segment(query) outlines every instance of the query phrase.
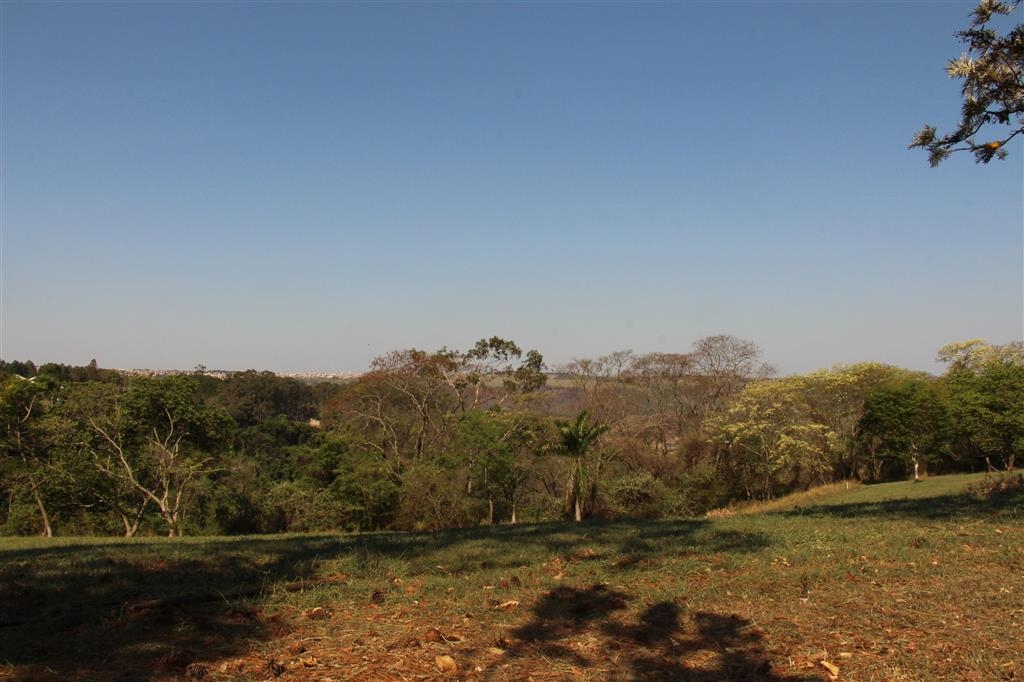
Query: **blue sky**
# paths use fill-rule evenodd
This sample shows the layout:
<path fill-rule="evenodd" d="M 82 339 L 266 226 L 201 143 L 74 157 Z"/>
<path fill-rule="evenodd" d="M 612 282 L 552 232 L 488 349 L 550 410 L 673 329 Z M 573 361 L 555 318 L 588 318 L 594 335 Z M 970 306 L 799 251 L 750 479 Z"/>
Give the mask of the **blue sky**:
<path fill-rule="evenodd" d="M 374 356 L 398 348 L 464 347 L 495 333 L 541 351 L 551 364 L 617 351 L 686 351 L 701 336 L 723 332 L 755 341 L 783 374 L 869 359 L 938 372 L 934 352 L 944 343 L 977 336 L 1000 344 L 1024 336 L 1024 151 L 1015 139 L 1008 161 L 981 166 L 957 155 L 935 170 L 907 143 L 924 122 L 952 128 L 959 111 L 959 87 L 942 70 L 962 50 L 951 34 L 965 25 L 970 2 L 546 3 L 5 3 L 1 6 L 2 358 L 138 367 L 361 371 Z"/>

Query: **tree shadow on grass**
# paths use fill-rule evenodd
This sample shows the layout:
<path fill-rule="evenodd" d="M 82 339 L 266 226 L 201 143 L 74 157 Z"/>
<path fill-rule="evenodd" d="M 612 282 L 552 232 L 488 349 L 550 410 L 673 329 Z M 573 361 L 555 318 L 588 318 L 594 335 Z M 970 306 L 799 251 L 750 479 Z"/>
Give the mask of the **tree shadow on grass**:
<path fill-rule="evenodd" d="M 547 593 L 533 608 L 534 619 L 514 631 L 513 635 L 519 640 L 545 656 L 570 660 L 575 666 L 586 667 L 592 663 L 581 653 L 568 647 L 570 639 L 593 628 L 594 624 L 606 618 L 613 611 L 626 608 L 628 596 L 624 593 L 611 590 L 599 584 L 585 589 L 561 586 Z M 522 646 L 512 650 L 513 654 L 522 653 Z"/>
<path fill-rule="evenodd" d="M 511 632 L 517 641 L 509 648 L 512 657 L 527 657 L 539 654 L 549 659 L 556 659 L 580 668 L 601 669 L 611 677 L 644 680 L 682 680 L 694 682 L 718 682 L 731 680 L 757 682 L 806 682 L 821 678 L 789 674 L 773 669 L 764 645 L 764 634 L 749 621 L 738 616 L 707 612 L 683 613 L 674 601 L 658 602 L 644 609 L 634 621 L 622 615 L 634 596 L 600 585 L 583 589 L 561 586 L 547 593 L 533 607 L 531 621 Z M 596 640 L 589 649 L 582 643 Z"/>
<path fill-rule="evenodd" d="M 811 507 L 798 508 L 777 513 L 788 516 L 836 517 L 843 518 L 878 517 L 890 518 L 907 517 L 928 520 L 943 520 L 960 517 L 983 518 L 1000 515 L 1024 515 L 1024 492 L 1014 492 L 999 497 L 991 498 L 970 494 L 956 494 L 922 498 L 909 498 L 857 503 L 819 505 Z"/>
<path fill-rule="evenodd" d="M 447 572 L 517 568 L 558 558 L 566 562 L 623 560 L 612 565 L 623 571 L 643 561 L 659 562 L 665 553 L 691 548 L 704 552 L 752 552 L 769 543 L 763 534 L 716 530 L 704 521 L 668 521 L 664 522 L 560 524 L 454 530 L 437 533 L 395 533 L 133 542 L 87 542 L 0 551 L 0 666 L 13 666 L 14 679 L 140 679 L 142 669 L 182 674 L 188 665 L 204 665 L 249 653 L 251 642 L 279 637 L 287 631 L 284 623 L 264 615 L 259 606 L 262 597 L 304 581 L 322 581 L 324 561 L 350 560 L 355 581 L 372 582 L 392 568 L 378 560 L 415 561 L 421 574 L 435 570 L 435 564 L 453 562 Z M 537 608 L 537 621 L 522 635 L 551 644 L 553 656 L 570 656 L 558 643 L 566 633 L 590 629 L 610 612 L 623 608 L 631 598 L 598 585 L 584 591 L 554 591 Z"/>
<path fill-rule="evenodd" d="M 189 555 L 171 543 L 138 544 L 98 543 L 5 552 L 0 567 L 0 666 L 13 666 L 4 679 L 27 680 L 101 679 L 147 679 L 153 674 L 199 676 L 211 662 L 247 653 L 252 641 L 278 637 L 287 630 L 281 621 L 265 614 L 254 602 L 283 585 L 312 576 L 313 564 L 303 560 L 310 548 L 294 541 L 290 551 L 280 545 L 276 554 L 266 555 L 262 543 L 231 542 L 205 553 L 193 547 Z"/>
<path fill-rule="evenodd" d="M 672 520 L 667 521 L 596 521 L 580 523 L 557 523 L 453 529 L 428 533 L 373 533 L 342 538 L 333 551 L 335 555 L 346 552 L 381 558 L 415 558 L 427 565 L 444 564 L 446 571 L 456 574 L 484 569 L 515 569 L 526 563 L 557 557 L 567 561 L 599 561 L 618 557 L 619 568 L 640 563 L 647 559 L 691 547 L 705 553 L 744 553 L 758 551 L 771 542 L 764 533 L 717 529 L 708 520 Z"/>

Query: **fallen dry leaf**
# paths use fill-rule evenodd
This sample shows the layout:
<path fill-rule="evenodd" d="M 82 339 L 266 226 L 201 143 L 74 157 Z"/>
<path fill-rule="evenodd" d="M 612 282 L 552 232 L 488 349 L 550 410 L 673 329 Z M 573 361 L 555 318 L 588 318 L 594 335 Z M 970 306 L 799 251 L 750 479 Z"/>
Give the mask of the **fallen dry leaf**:
<path fill-rule="evenodd" d="M 445 655 L 435 656 L 435 663 L 441 672 L 448 674 L 454 673 L 458 670 L 458 666 L 455 660 L 451 656 Z"/>
<path fill-rule="evenodd" d="M 319 620 L 330 619 L 332 615 L 330 610 L 322 607 L 316 607 L 305 614 L 308 619 L 313 620 Z"/>
<path fill-rule="evenodd" d="M 516 600 L 509 600 L 499 604 L 494 607 L 496 609 L 512 609 L 517 607 L 520 602 Z"/>
<path fill-rule="evenodd" d="M 278 661 L 272 659 L 267 661 L 261 670 L 263 674 L 264 679 L 278 678 L 286 671 L 286 667 Z"/>
<path fill-rule="evenodd" d="M 186 669 L 186 678 L 192 680 L 198 680 L 205 679 L 209 674 L 209 669 L 205 664 L 195 662 L 188 665 Z"/>
<path fill-rule="evenodd" d="M 830 662 L 825 660 L 819 661 L 820 665 L 826 669 L 829 673 L 831 679 L 834 680 L 838 679 L 840 671 L 838 667 Z"/>

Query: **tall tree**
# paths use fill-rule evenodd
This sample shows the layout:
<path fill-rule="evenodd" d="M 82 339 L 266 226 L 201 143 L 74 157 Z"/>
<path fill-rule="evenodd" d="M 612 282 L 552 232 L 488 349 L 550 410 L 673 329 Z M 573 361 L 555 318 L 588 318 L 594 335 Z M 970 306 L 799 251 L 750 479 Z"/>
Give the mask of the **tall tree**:
<path fill-rule="evenodd" d="M 573 421 L 558 420 L 556 424 L 560 438 L 555 448 L 573 459 L 565 488 L 565 509 L 567 513 L 573 513 L 574 521 L 581 522 L 584 508 L 582 494 L 584 488 L 589 491 L 590 505 L 596 500 L 598 470 L 588 477 L 586 469 L 586 457 L 591 448 L 610 427 L 602 422 L 590 422 L 590 413 L 584 410 L 579 413 Z"/>
<path fill-rule="evenodd" d="M 979 339 L 973 339 L 965 342 L 947 345 L 940 350 L 939 357 L 950 365 L 946 378 L 950 400 L 950 409 L 959 431 L 967 439 L 967 445 L 990 463 L 993 458 L 1008 469 L 1012 469 L 1020 458 L 1024 457 L 1024 343 L 1018 342 L 1002 345 L 991 345 Z"/>
<path fill-rule="evenodd" d="M 883 459 L 907 464 L 912 469 L 914 480 L 920 479 L 920 466 L 938 458 L 948 446 L 950 431 L 949 414 L 937 380 L 925 377 L 908 375 L 900 379 L 895 379 L 874 389 L 865 399 L 864 413 L 860 421 L 859 437 L 868 444 L 871 450 Z"/>
<path fill-rule="evenodd" d="M 866 397 L 874 390 L 885 383 L 911 376 L 908 371 L 880 363 L 866 362 L 849 365 L 838 365 L 829 370 L 821 370 L 807 375 L 804 395 L 812 419 L 828 428 L 831 437 L 827 440 L 828 450 L 822 453 L 822 463 L 836 479 L 858 478 L 862 480 L 873 477 L 872 462 L 858 437 L 865 406 Z"/>
<path fill-rule="evenodd" d="M 815 421 L 808 408 L 805 397 L 807 382 L 803 376 L 754 381 L 746 385 L 730 403 L 728 409 L 708 421 L 711 436 L 725 451 L 724 468 L 734 476 L 750 498 L 772 498 L 784 475 L 794 479 L 794 472 L 818 465 L 832 435 L 828 427 Z"/>
<path fill-rule="evenodd" d="M 152 503 L 163 519 L 170 537 L 182 535 L 184 518 L 194 498 L 200 478 L 218 469 L 215 462 L 218 451 L 225 441 L 231 421 L 224 411 L 207 406 L 198 399 L 196 383 L 188 375 L 156 378 L 137 378 L 124 388 L 98 384 L 84 384 L 69 396 L 64 406 L 65 414 L 81 425 L 77 443 L 79 450 L 125 499 L 124 508 L 138 509 Z"/>
<path fill-rule="evenodd" d="M 13 470 L 6 478 L 9 485 L 20 482 L 25 485 L 39 513 L 41 534 L 50 538 L 53 534 L 52 518 L 46 503 L 43 489 L 49 472 L 47 464 L 49 456 L 42 416 L 53 385 L 44 377 L 28 377 L 10 374 L 0 384 L 0 419 L 3 431 L 0 435 L 0 447 L 4 455 L 5 469 Z M 10 495 L 16 493 L 12 488 Z"/>
<path fill-rule="evenodd" d="M 773 376 L 776 369 L 761 360 L 761 349 L 754 342 L 737 338 L 730 335 L 713 335 L 697 340 L 691 353 L 697 398 L 694 402 L 696 410 L 695 415 L 701 424 L 710 416 L 720 412 L 733 396 L 737 395 L 749 382 Z"/>
<path fill-rule="evenodd" d="M 415 349 L 397 350 L 374 359 L 369 372 L 338 392 L 326 407 L 327 424 L 337 428 L 346 429 L 365 436 L 364 446 L 395 462 L 419 460 L 424 454 L 441 452 L 454 432 L 458 414 L 471 410 L 504 405 L 513 394 L 531 393 L 544 385 L 543 358 L 536 350 L 528 351 L 524 359 L 521 349 L 513 342 L 497 337 L 479 340 L 471 350 L 463 352 L 445 348 L 432 352 Z"/>
<path fill-rule="evenodd" d="M 465 396 L 462 402 L 463 409 L 480 407 L 482 394 L 489 384 L 495 385 L 500 381 L 501 391 L 491 399 L 500 406 L 514 393 L 529 393 L 543 387 L 546 382 L 546 376 L 543 372 L 544 363 L 542 354 L 535 350 L 527 351 L 525 359 L 519 346 L 512 341 L 495 336 L 489 339 L 481 339 L 469 350 L 464 353 L 452 353 L 460 361 L 457 372 L 462 384 L 472 388 L 472 403 L 467 406 Z"/>
<path fill-rule="evenodd" d="M 457 433 L 451 445 L 452 453 L 470 470 L 467 493 L 484 497 L 488 504 L 487 519 L 488 524 L 494 524 L 496 501 L 513 524 L 518 521 L 518 507 L 528 490 L 532 474 L 532 465 L 543 438 L 544 424 L 543 420 L 527 414 L 504 411 L 489 411 L 471 410 L 460 417 Z"/>

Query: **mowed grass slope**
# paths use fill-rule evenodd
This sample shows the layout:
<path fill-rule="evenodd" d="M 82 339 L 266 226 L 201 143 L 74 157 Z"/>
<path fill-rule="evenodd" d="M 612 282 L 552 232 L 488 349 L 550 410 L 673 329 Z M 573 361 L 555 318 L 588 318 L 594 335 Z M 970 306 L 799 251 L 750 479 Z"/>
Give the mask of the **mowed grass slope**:
<path fill-rule="evenodd" d="M 546 680 L 665 679 L 688 680 L 995 680 L 1024 678 L 1024 491 L 1019 487 L 990 496 L 964 490 L 982 477 L 950 476 L 912 482 L 835 489 L 777 501 L 772 507 L 715 519 L 542 525 L 470 529 L 435 533 L 116 540 L 104 539 L 3 539 L 0 543 L 0 679 L 33 680 L 386 680 L 391 679 Z"/>

